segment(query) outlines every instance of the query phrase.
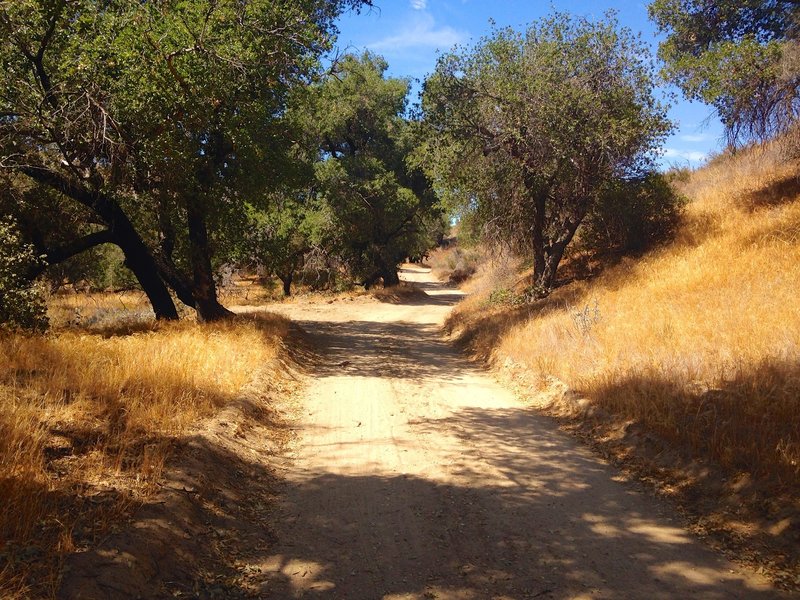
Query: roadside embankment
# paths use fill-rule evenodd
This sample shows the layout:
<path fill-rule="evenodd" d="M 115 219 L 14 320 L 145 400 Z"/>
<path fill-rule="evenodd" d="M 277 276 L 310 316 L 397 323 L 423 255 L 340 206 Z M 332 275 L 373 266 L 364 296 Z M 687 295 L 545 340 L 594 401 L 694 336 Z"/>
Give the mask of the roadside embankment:
<path fill-rule="evenodd" d="M 292 384 L 287 378 L 289 321 L 264 312 L 218 324 L 178 323 L 174 324 L 128 321 L 93 327 L 73 326 L 44 335 L 7 334 L 0 339 L 0 491 L 4 504 L 0 517 L 0 595 L 6 598 L 32 598 L 69 597 L 68 591 L 58 591 L 65 560 L 70 584 L 80 577 L 79 563 L 91 569 L 91 557 L 108 563 L 110 557 L 99 549 L 101 541 L 108 541 L 128 527 L 130 515 L 159 511 L 165 522 L 180 522 L 181 505 L 172 502 L 177 497 L 206 497 L 199 483 L 174 479 L 194 471 L 181 468 L 190 456 L 198 457 L 202 448 L 206 456 L 198 472 L 207 479 L 226 470 L 239 450 L 227 447 L 217 438 L 227 431 L 232 440 L 245 440 L 250 428 L 270 429 L 279 440 L 280 421 L 270 409 L 270 398 Z M 158 532 L 139 528 L 139 551 L 142 556 L 151 553 Z M 123 579 L 115 583 L 126 593 L 138 590 Z M 125 562 L 136 556 L 136 542 L 127 551 Z"/>
<path fill-rule="evenodd" d="M 800 277 L 800 164 L 780 159 L 774 146 L 716 158 L 706 167 L 684 175 L 677 184 L 690 201 L 674 241 L 641 257 L 622 259 L 596 277 L 563 285 L 546 299 L 530 304 L 515 301 L 520 271 L 463 302 L 448 319 L 447 328 L 469 351 L 511 375 L 518 389 L 541 408 L 560 415 L 608 455 L 623 461 L 636 475 L 647 478 L 685 507 L 700 533 L 718 535 L 734 553 L 760 564 L 783 586 L 800 588 L 800 325 L 797 300 Z"/>

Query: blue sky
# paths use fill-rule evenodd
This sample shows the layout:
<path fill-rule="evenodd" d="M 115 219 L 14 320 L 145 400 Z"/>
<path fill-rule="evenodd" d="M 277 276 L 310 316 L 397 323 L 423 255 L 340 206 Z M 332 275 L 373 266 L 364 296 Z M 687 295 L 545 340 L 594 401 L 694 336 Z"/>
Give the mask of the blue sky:
<path fill-rule="evenodd" d="M 585 0 L 542 2 L 530 0 L 374 0 L 375 8 L 346 16 L 339 22 L 340 32 L 338 44 L 340 51 L 358 51 L 368 49 L 384 56 L 389 64 L 389 75 L 407 76 L 421 80 L 434 68 L 438 53 L 448 50 L 456 44 L 470 44 L 490 31 L 490 18 L 500 27 L 510 26 L 522 30 L 527 24 L 548 14 L 553 8 L 590 18 L 601 18 L 608 9 L 616 10 L 620 24 L 641 33 L 644 41 L 652 45 L 654 55 L 659 40 L 654 26 L 647 17 L 647 2 L 611 0 Z M 708 106 L 697 103 L 688 103 L 678 92 L 669 115 L 678 127 L 665 145 L 663 161 L 664 165 L 699 166 L 710 153 L 721 150 L 721 126 Z"/>

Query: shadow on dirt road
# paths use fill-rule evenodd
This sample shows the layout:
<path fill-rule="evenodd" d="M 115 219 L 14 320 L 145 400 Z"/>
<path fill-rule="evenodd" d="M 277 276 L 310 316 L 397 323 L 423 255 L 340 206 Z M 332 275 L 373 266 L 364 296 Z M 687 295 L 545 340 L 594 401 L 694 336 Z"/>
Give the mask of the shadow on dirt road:
<path fill-rule="evenodd" d="M 418 269 L 406 274 L 431 297 L 384 305 L 372 299 L 342 302 L 283 304 L 275 307 L 304 327 L 318 354 L 307 389 L 295 403 L 289 424 L 300 436 L 284 456 L 268 456 L 255 450 L 234 454 L 211 438 L 197 441 L 191 452 L 193 475 L 186 485 L 201 492 L 177 492 L 186 521 L 171 521 L 171 511 L 157 511 L 137 535 L 163 530 L 170 535 L 155 536 L 147 556 L 132 556 L 118 536 L 97 560 L 113 560 L 117 571 L 104 570 L 104 581 L 147 575 L 153 578 L 142 597 L 389 600 L 649 599 L 749 599 L 784 598 L 760 577 L 728 562 L 687 534 L 668 507 L 618 478 L 616 471 L 558 429 L 552 420 L 535 414 L 439 336 L 440 326 L 450 306 L 460 298 Z M 103 598 L 130 598 L 105 587 Z M 233 449 L 236 436 L 219 439 Z M 203 584 L 185 587 L 192 580 Z"/>

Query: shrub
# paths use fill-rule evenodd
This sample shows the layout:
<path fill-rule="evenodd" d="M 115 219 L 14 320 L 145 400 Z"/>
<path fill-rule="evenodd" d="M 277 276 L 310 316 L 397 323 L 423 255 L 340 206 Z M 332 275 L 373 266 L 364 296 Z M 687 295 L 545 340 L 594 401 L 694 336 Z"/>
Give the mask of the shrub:
<path fill-rule="evenodd" d="M 65 284 L 72 284 L 89 291 L 120 290 L 140 289 L 139 284 L 134 275 L 124 264 L 124 255 L 118 246 L 111 244 L 105 244 L 85 251 L 60 263 L 48 266 L 42 277 L 49 285 L 52 291 L 58 290 Z"/>
<path fill-rule="evenodd" d="M 448 278 L 448 282 L 454 285 L 458 285 L 466 281 L 476 273 L 481 257 L 477 249 L 464 249 L 457 246 L 451 254 L 447 258 L 447 266 L 450 271 Z"/>
<path fill-rule="evenodd" d="M 495 305 L 518 306 L 526 303 L 528 299 L 525 294 L 518 294 L 510 289 L 502 287 L 494 290 L 490 294 L 487 303 L 489 305 Z"/>
<path fill-rule="evenodd" d="M 616 182 L 604 195 L 603 200 L 593 205 L 582 226 L 579 243 L 583 250 L 600 251 L 615 250 L 625 252 L 634 252 L 643 250 L 655 243 L 668 237 L 675 229 L 679 222 L 685 199 L 677 194 L 663 175 L 652 173 L 643 178 Z"/>
<path fill-rule="evenodd" d="M 47 328 L 46 310 L 44 300 L 36 284 L 25 275 L 39 260 L 30 245 L 24 243 L 14 222 L 6 218 L 0 218 L 0 280 L 0 328 L 17 329 L 43 330 Z"/>

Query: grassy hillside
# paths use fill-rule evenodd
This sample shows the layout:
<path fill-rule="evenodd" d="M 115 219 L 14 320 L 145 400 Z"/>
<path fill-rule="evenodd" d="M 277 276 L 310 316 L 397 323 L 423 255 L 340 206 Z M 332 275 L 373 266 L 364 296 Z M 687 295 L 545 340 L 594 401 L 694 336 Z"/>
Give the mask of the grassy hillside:
<path fill-rule="evenodd" d="M 800 313 L 800 163 L 783 160 L 774 145 L 720 157 L 675 184 L 690 199 L 678 235 L 672 243 L 639 259 L 626 259 L 596 277 L 562 286 L 548 299 L 533 305 L 513 306 L 514 279 L 501 283 L 513 292 L 478 293 L 456 310 L 448 326 L 477 353 L 525 378 L 549 402 L 572 407 L 585 418 L 588 408 L 656 435 L 684 457 L 702 460 L 721 471 L 731 505 L 758 505 L 769 525 L 756 526 L 754 513 L 743 526 L 750 534 L 770 528 L 772 538 L 800 548 Z"/>
<path fill-rule="evenodd" d="M 0 598 L 52 597 L 55 592 L 60 562 L 67 553 L 93 543 L 154 490 L 174 443 L 235 397 L 256 372 L 275 369 L 289 321 L 274 315 L 262 315 L 214 325 L 141 323 L 64 329 L 44 336 L 8 335 L 0 337 L 0 495 L 4 503 L 0 516 Z M 82 313 L 97 312 L 97 307 L 84 306 Z M 67 310 L 60 304 L 56 312 Z"/>

